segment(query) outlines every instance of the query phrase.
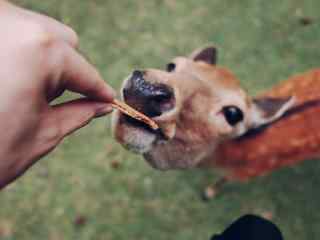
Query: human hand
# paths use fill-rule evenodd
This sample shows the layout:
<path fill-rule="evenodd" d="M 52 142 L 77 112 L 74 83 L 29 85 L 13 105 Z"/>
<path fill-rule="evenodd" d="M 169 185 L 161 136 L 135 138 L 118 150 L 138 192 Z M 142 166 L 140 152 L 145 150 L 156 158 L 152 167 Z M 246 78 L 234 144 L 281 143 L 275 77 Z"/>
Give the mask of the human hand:
<path fill-rule="evenodd" d="M 110 104 L 114 95 L 113 91 L 102 79 L 97 71 L 76 50 L 78 41 L 77 36 L 72 29 L 48 17 L 19 8 L 5 1 L 0 1 L 0 123 L 0 189 L 21 175 L 40 158 L 54 149 L 66 136 L 89 123 L 93 118 L 102 116 L 112 111 Z M 52 106 L 52 101 L 60 96 L 66 90 L 82 94 L 84 98 Z"/>

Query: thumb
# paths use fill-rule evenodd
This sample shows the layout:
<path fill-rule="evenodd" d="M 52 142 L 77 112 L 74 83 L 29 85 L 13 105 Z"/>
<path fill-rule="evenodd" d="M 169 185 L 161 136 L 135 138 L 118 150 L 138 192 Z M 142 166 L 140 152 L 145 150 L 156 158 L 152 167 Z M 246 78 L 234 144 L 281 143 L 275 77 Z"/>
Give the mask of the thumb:
<path fill-rule="evenodd" d="M 89 123 L 92 119 L 106 115 L 112 111 L 112 106 L 108 103 L 98 102 L 86 99 L 79 99 L 56 105 L 51 107 L 50 113 L 47 119 L 55 120 L 58 126 L 59 130 L 59 138 L 62 139 L 66 136 L 83 127 Z"/>
<path fill-rule="evenodd" d="M 53 150 L 63 139 L 63 138 L 89 123 L 94 118 L 102 116 L 112 111 L 112 107 L 109 103 L 96 102 L 86 99 L 78 99 L 72 101 L 52 106 L 45 113 L 42 117 L 39 127 L 39 131 L 35 138 L 34 148 L 28 151 L 30 155 L 27 159 L 28 159 L 23 167 L 23 172 L 27 169 L 39 159 Z"/>

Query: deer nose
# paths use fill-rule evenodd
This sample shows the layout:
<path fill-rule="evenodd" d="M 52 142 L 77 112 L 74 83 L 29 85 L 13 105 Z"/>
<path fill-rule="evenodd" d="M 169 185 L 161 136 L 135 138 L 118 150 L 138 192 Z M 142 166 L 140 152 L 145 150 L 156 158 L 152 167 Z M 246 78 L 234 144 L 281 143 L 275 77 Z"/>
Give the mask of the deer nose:
<path fill-rule="evenodd" d="M 165 111 L 167 107 L 169 107 L 167 103 L 173 98 L 173 91 L 170 87 L 163 84 L 155 83 L 151 83 L 145 80 L 144 76 L 145 72 L 137 70 L 132 73 L 132 74 L 123 90 L 124 101 L 131 106 L 150 117 L 154 117 L 159 116 Z"/>
<path fill-rule="evenodd" d="M 144 72 L 140 70 L 135 70 L 134 72 L 133 70 L 132 77 L 137 78 L 143 78 L 143 76 Z"/>

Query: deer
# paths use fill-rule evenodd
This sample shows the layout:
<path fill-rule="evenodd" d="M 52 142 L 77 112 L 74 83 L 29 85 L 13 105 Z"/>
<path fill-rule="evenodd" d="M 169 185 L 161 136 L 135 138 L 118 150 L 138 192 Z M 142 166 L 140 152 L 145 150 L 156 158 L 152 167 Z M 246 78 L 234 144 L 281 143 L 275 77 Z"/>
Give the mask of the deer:
<path fill-rule="evenodd" d="M 135 70 L 129 77 L 124 80 L 120 91 L 121 99 L 129 105 L 152 119 L 159 125 L 160 129 L 156 130 L 117 111 L 113 113 L 112 129 L 115 139 L 128 150 L 141 154 L 144 158 L 153 168 L 165 171 L 169 170 L 201 168 L 221 169 L 224 175 L 214 184 L 205 189 L 205 195 L 209 198 L 214 197 L 226 182 L 247 181 L 260 176 L 265 176 L 278 169 L 296 164 L 302 161 L 320 156 L 320 136 L 318 116 L 320 120 L 320 69 L 314 69 L 302 74 L 298 74 L 262 93 L 252 97 L 241 87 L 240 82 L 230 70 L 217 64 L 217 49 L 213 46 L 209 46 L 194 51 L 189 57 L 177 57 L 168 63 L 165 70 L 155 69 Z"/>

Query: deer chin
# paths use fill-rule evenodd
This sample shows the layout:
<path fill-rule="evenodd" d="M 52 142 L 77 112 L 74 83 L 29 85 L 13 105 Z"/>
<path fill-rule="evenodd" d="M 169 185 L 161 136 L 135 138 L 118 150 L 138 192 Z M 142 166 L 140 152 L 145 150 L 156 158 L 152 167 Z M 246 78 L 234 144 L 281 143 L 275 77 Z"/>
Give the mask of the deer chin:
<path fill-rule="evenodd" d="M 165 126 L 160 125 L 160 129 L 154 130 L 144 123 L 134 119 L 129 116 L 125 115 L 117 110 L 113 112 L 112 119 L 112 129 L 113 135 L 120 144 L 128 150 L 135 153 L 140 154 L 148 154 L 159 145 L 164 145 L 170 141 L 173 137 L 173 131 L 168 130 Z"/>
<path fill-rule="evenodd" d="M 193 145 L 193 147 L 186 146 L 184 141 L 180 141 L 175 138 L 166 138 L 161 131 L 154 131 L 147 126 L 117 111 L 115 111 L 113 115 L 113 133 L 118 142 L 129 151 L 142 155 L 147 162 L 154 168 L 163 171 L 168 170 L 189 169 L 196 168 L 205 155 L 207 154 L 205 150 Z"/>
<path fill-rule="evenodd" d="M 113 117 L 112 126 L 113 134 L 119 143 L 124 147 L 130 151 L 135 153 L 142 154 L 149 152 L 152 148 L 154 144 L 162 138 L 162 137 L 158 131 L 153 130 L 149 127 L 142 123 L 123 114 L 118 111 L 113 112 Z"/>
<path fill-rule="evenodd" d="M 177 158 L 167 155 L 168 156 L 159 155 L 161 151 L 161 149 L 157 149 L 157 147 L 155 147 L 148 152 L 143 154 L 144 159 L 155 169 L 164 171 L 173 170 L 182 170 L 193 169 L 197 167 L 199 165 L 200 161 L 195 160 L 198 158 L 191 158 L 186 156 L 185 158 L 181 157 L 181 155 Z"/>
<path fill-rule="evenodd" d="M 166 141 L 159 141 L 155 143 L 149 151 L 143 154 L 144 159 L 154 168 L 162 171 L 169 170 L 182 170 L 193 169 L 198 168 L 204 159 L 213 152 L 215 148 L 211 144 L 211 146 L 199 144 L 189 144 L 176 138 Z"/>

